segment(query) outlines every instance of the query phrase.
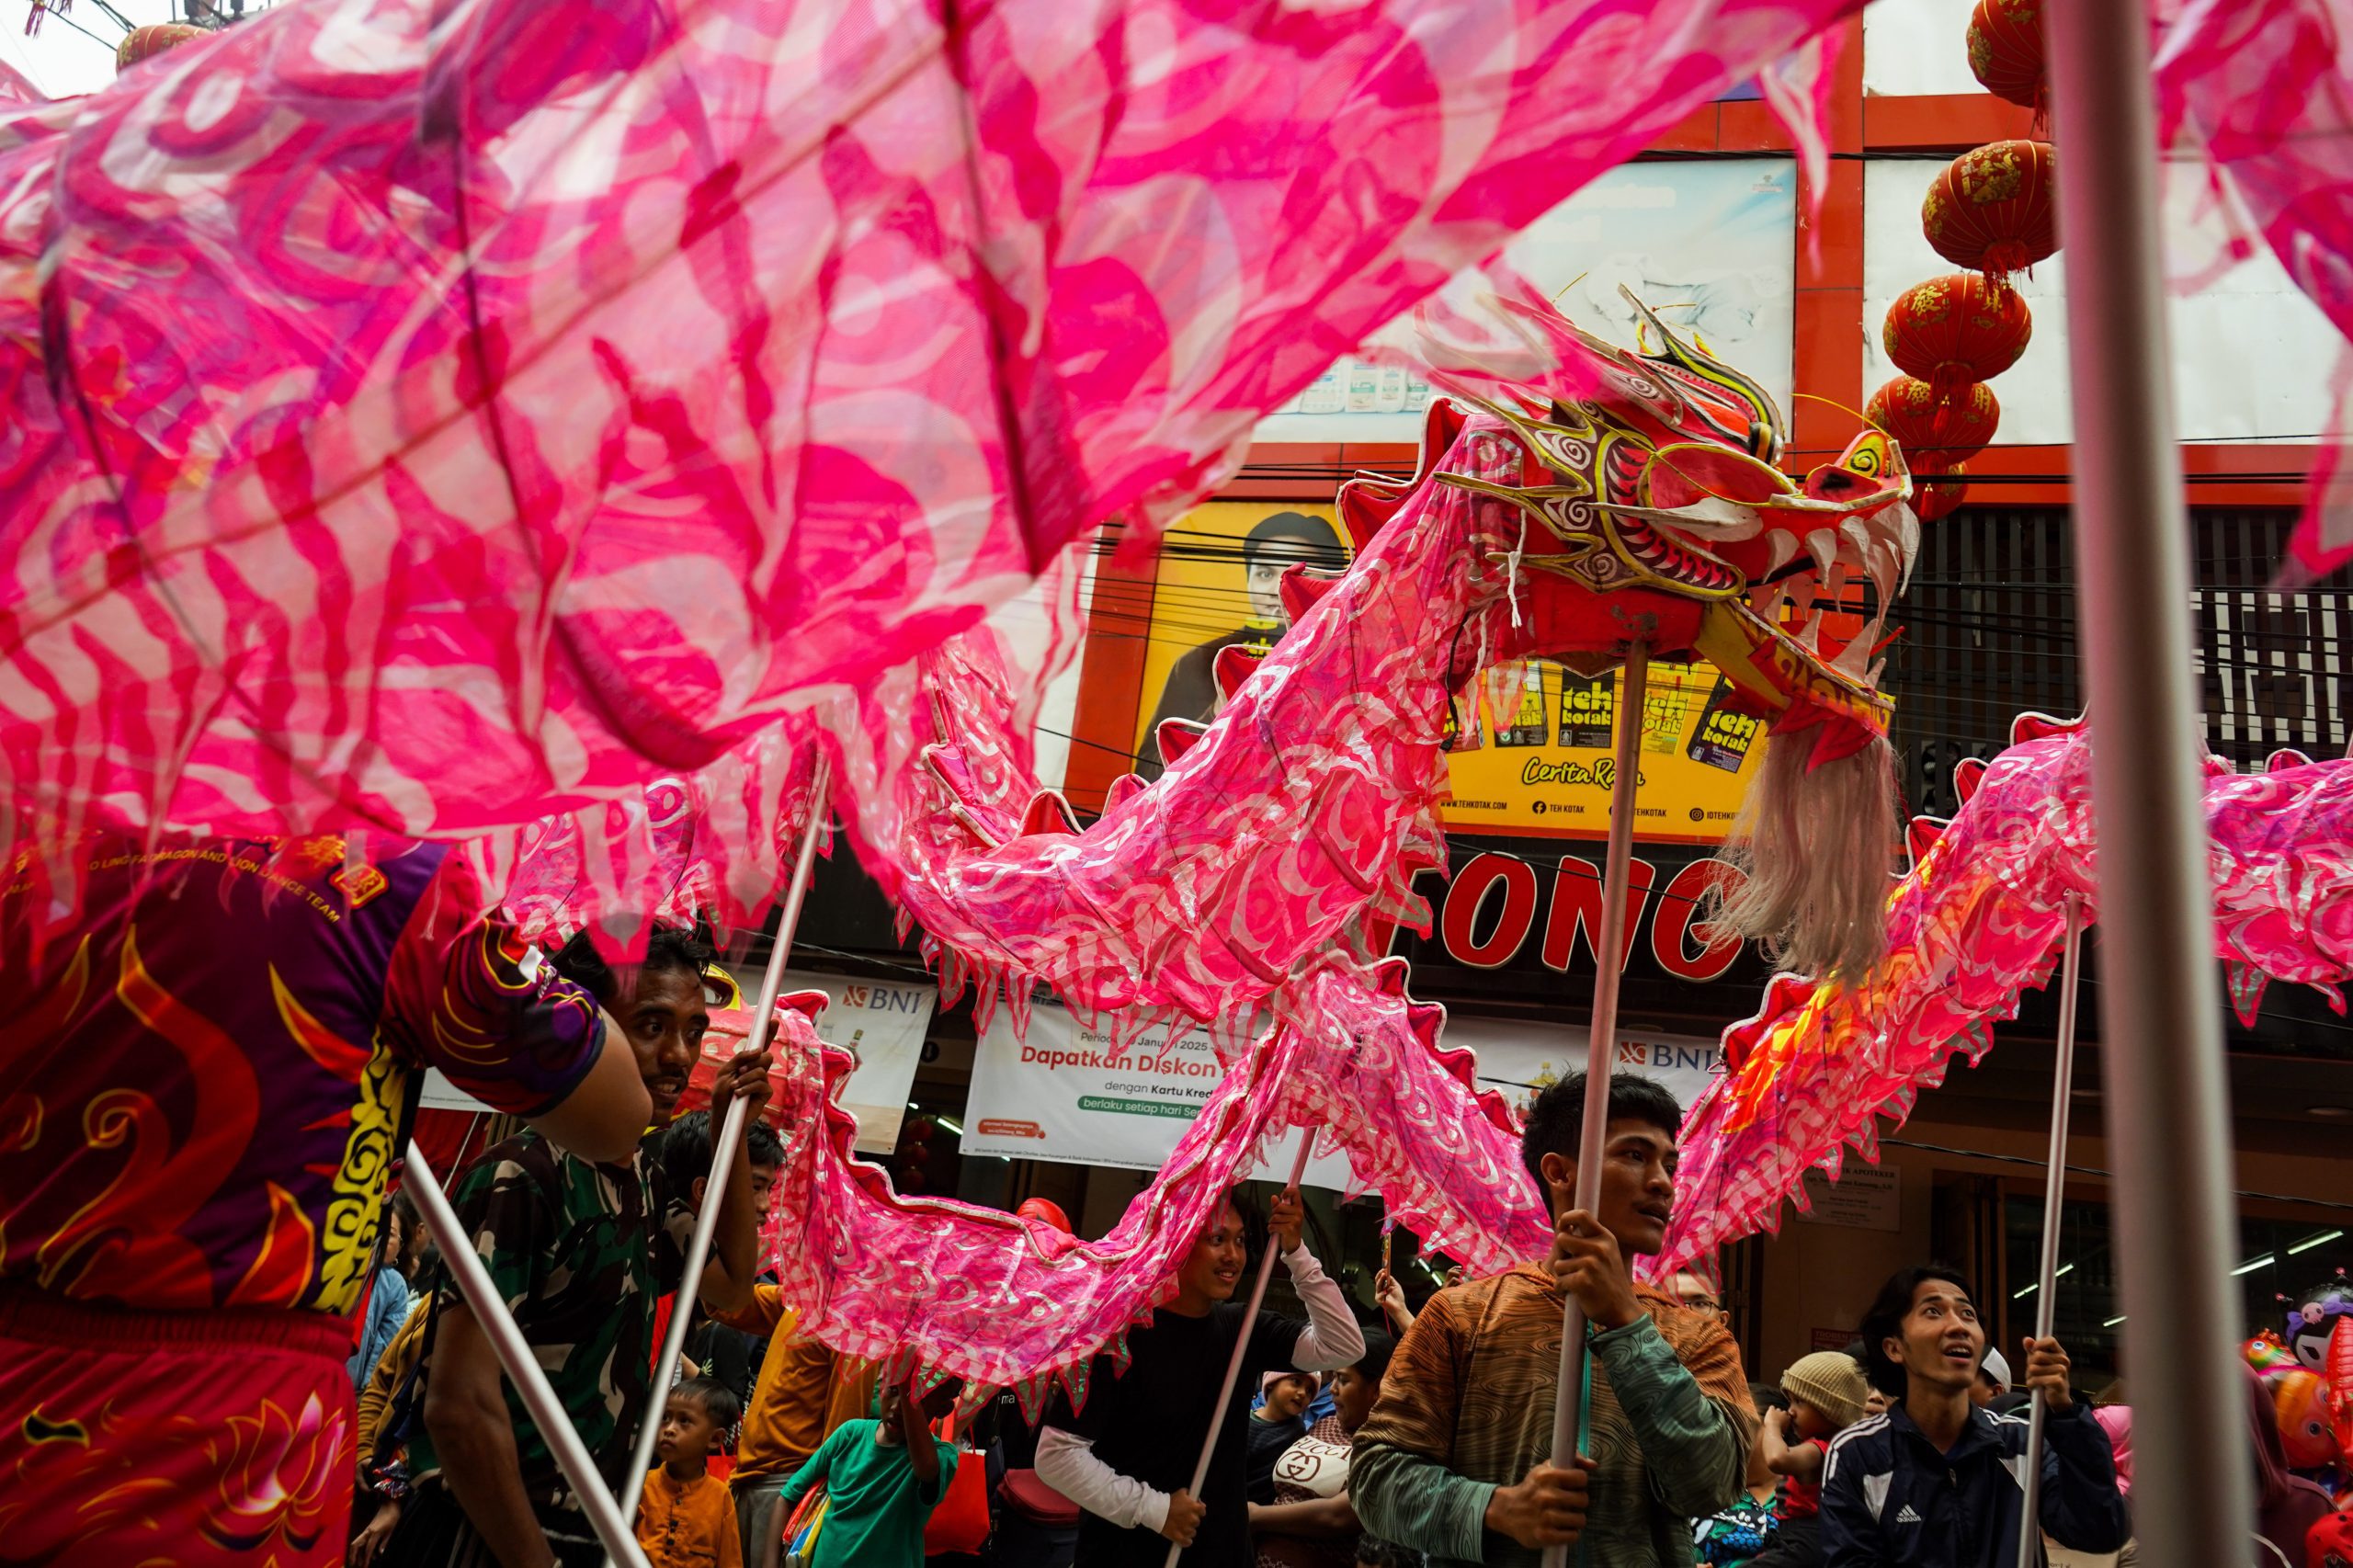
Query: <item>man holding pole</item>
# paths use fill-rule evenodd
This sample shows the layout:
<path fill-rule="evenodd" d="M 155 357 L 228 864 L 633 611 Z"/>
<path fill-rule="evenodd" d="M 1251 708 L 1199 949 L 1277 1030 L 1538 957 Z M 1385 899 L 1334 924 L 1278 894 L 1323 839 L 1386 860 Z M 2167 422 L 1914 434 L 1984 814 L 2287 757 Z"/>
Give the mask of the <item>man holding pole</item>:
<path fill-rule="evenodd" d="M 609 1487 L 627 1474 L 636 1423 L 647 1411 L 656 1301 L 679 1286 L 694 1210 L 645 1151 L 618 1164 L 591 1164 L 528 1133 L 491 1149 L 458 1180 L 450 1199 L 491 1279 Z M 411 1443 L 411 1470 L 418 1484 L 386 1555 L 403 1568 L 546 1568 L 552 1563 L 595 1568 L 605 1555 L 547 1441 L 505 1380 L 488 1335 L 467 1304 L 446 1302 L 426 1352 L 424 1429 Z M 631 979 L 604 967 L 580 937 L 557 960 L 620 1023 L 652 1098 L 655 1123 L 666 1123 L 695 1063 L 709 1020 L 703 977 L 710 952 L 679 932 L 657 929 Z M 721 1190 L 716 1253 L 699 1282 L 702 1300 L 715 1310 L 733 1310 L 751 1300 L 758 1250 L 748 1141 L 739 1141 Z M 768 1093 L 766 1051 L 743 1050 L 722 1068 L 711 1090 L 715 1108 L 740 1097 L 757 1114 Z"/>
<path fill-rule="evenodd" d="M 1522 1158 L 1547 1194 L 1556 1230 L 1550 1259 L 1444 1290 L 1431 1299 L 1397 1350 L 1375 1411 L 1356 1437 L 1350 1492 L 1370 1534 L 1427 1552 L 1435 1568 L 1471 1563 L 1535 1565 L 1543 1548 L 1576 1544 L 1589 1568 L 1648 1568 L 1693 1562 L 1691 1519 L 1717 1513 L 1742 1489 L 1756 1418 L 1736 1346 L 1718 1315 L 1686 1309 L 1664 1291 L 1633 1283 L 1628 1260 L 1657 1249 L 1672 1217 L 1677 1104 L 1661 1085 L 1638 1076 L 1612 1076 L 1597 1210 L 1575 1210 L 1576 1154 L 1586 1084 L 1581 1073 L 1543 1090 L 1529 1111 Z M 1591 1328 L 1589 1424 L 1580 1469 L 1550 1464 L 1564 1293 L 1574 1293 Z"/>
<path fill-rule="evenodd" d="M 2054 1337 L 2025 1341 L 2024 1381 L 2047 1410 L 2032 1530 L 2022 1532 L 2030 1421 L 2020 1415 L 1996 1415 L 1972 1400 L 1987 1345 L 1968 1283 L 1949 1266 L 1931 1264 L 1901 1270 L 1888 1280 L 1860 1325 L 1870 1382 L 1899 1403 L 1841 1433 L 1829 1449 L 1821 1498 L 1824 1562 L 1837 1568 L 2035 1568 L 2044 1533 L 2072 1551 L 2099 1555 L 2119 1551 L 2132 1535 L 2131 1520 L 2119 1491 L 2112 1451 L 2104 1430 L 2071 1394 L 2065 1352 Z"/>

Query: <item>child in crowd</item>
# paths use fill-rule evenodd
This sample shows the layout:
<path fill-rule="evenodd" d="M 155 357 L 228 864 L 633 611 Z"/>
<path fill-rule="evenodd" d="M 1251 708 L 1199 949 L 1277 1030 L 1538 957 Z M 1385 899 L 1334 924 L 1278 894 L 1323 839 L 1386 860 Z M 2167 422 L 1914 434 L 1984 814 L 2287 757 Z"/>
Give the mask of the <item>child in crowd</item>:
<path fill-rule="evenodd" d="M 1753 1568 L 1814 1568 L 1824 1561 L 1819 1524 L 1821 1483 L 1831 1439 L 1864 1417 L 1869 1388 L 1861 1369 L 1852 1357 L 1838 1351 L 1818 1351 L 1802 1358 L 1787 1369 L 1780 1383 L 1790 1406 L 1767 1412 L 1758 1437 L 1765 1467 L 1782 1478 L 1774 1510 L 1775 1526 L 1770 1545 L 1753 1561 Z"/>
<path fill-rule="evenodd" d="M 1731 1568 L 1747 1563 L 1769 1545 L 1775 1525 L 1774 1510 L 1779 1478 L 1766 1464 L 1767 1432 L 1774 1412 L 1788 1409 L 1788 1396 L 1775 1384 L 1752 1381 L 1749 1385 L 1751 1401 L 1762 1417 L 1746 1464 L 1746 1487 L 1727 1507 L 1710 1517 L 1694 1522 L 1695 1557 L 1699 1568 Z"/>
<path fill-rule="evenodd" d="M 743 1568 L 744 1562 L 734 1510 L 726 1484 L 709 1473 L 708 1460 L 743 1413 L 740 1399 L 720 1381 L 696 1377 L 675 1385 L 666 1403 L 654 1449 L 663 1463 L 647 1476 L 636 1519 L 636 1534 L 652 1568 Z"/>
<path fill-rule="evenodd" d="M 788 1517 L 806 1493 L 822 1485 L 830 1496 L 824 1521 L 817 1536 L 813 1568 L 922 1568 L 926 1522 L 950 1485 L 958 1460 L 954 1445 L 933 1437 L 930 1426 L 952 1409 L 961 1390 L 961 1381 L 949 1378 L 917 1401 L 902 1385 L 886 1388 L 880 1394 L 880 1419 L 853 1420 L 837 1428 L 782 1489 L 780 1509 Z"/>
<path fill-rule="evenodd" d="M 1358 1561 L 1362 1528 L 1347 1494 L 1353 1438 L 1376 1404 L 1396 1344 L 1387 1335 L 1367 1332 L 1365 1355 L 1356 1364 L 1336 1370 L 1331 1381 L 1334 1410 L 1281 1454 L 1274 1469 L 1275 1501 L 1270 1506 L 1252 1503 L 1248 1511 L 1258 1568 L 1349 1568 Z"/>
<path fill-rule="evenodd" d="M 1305 1413 L 1319 1390 L 1320 1381 L 1315 1373 L 1283 1369 L 1264 1375 L 1262 1404 L 1252 1414 L 1248 1429 L 1245 1494 L 1249 1504 L 1266 1506 L 1275 1503 L 1274 1467 L 1285 1450 L 1309 1432 Z"/>

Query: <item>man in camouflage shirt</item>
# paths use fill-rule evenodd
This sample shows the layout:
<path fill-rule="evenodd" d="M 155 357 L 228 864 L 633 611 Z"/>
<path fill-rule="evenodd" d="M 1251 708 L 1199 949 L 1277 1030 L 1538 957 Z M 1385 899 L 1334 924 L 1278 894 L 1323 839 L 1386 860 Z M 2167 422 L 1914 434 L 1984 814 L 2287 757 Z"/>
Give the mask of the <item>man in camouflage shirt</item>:
<path fill-rule="evenodd" d="M 528 1132 L 489 1150 L 461 1176 L 451 1200 L 487 1271 L 608 1487 L 619 1488 L 648 1401 L 657 1301 L 678 1288 L 695 1218 L 682 1193 L 673 1193 L 660 1162 L 643 1148 L 626 1165 L 591 1165 Z M 602 1563 L 603 1554 L 544 1437 L 499 1369 L 472 1312 L 456 1303 L 444 1308 L 426 1357 L 423 1421 L 409 1448 L 416 1491 L 385 1555 L 398 1568 L 524 1568 Z M 568 949 L 559 963 L 596 994 L 631 1039 L 660 1123 L 667 1122 L 698 1054 L 708 1017 L 700 973 L 708 953 L 667 931 L 657 933 L 628 992 L 592 956 Z M 756 1268 L 756 1241 L 745 1143 L 723 1184 L 714 1251 L 699 1292 L 710 1306 L 731 1308 L 748 1299 Z M 742 1051 L 722 1069 L 713 1089 L 714 1105 L 746 1097 L 757 1116 L 767 1095 L 765 1055 Z"/>
<path fill-rule="evenodd" d="M 660 1165 L 642 1153 L 631 1166 L 596 1165 L 569 1156 L 529 1131 L 490 1150 L 466 1171 L 452 1204 L 475 1241 L 491 1278 L 532 1347 L 580 1437 L 610 1484 L 618 1484 L 634 1432 L 622 1432 L 645 1408 L 654 1352 L 652 1303 L 676 1289 L 694 1216 L 671 1198 Z M 574 1506 L 547 1444 L 509 1385 L 518 1471 L 530 1495 Z M 413 1474 L 419 1480 L 440 1471 L 440 1460 L 428 1427 L 413 1447 Z"/>

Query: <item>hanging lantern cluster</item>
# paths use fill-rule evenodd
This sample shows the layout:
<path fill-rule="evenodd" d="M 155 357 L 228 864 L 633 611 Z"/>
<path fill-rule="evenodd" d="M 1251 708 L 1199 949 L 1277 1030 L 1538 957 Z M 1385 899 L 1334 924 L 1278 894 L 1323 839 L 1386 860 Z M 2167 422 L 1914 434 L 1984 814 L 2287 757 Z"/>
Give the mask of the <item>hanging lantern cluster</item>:
<path fill-rule="evenodd" d="M 1911 470 L 1916 473 L 1940 474 L 1985 449 L 1999 425 L 1999 404 L 1990 388 L 1972 381 L 1951 398 L 1939 397 L 1928 382 L 1901 375 L 1880 387 L 1865 403 L 1865 418 L 1898 440 Z"/>
<path fill-rule="evenodd" d="M 1882 345 L 1889 360 L 1906 375 L 1929 384 L 1940 399 L 1955 397 L 1965 384 L 1988 381 L 2014 365 L 2031 341 L 2032 321 L 2028 306 L 2013 287 L 1975 273 L 1955 273 L 1918 283 L 1895 299 L 1883 322 Z"/>
<path fill-rule="evenodd" d="M 2016 140 L 1989 143 L 1955 157 L 1931 186 L 1922 208 L 1922 225 L 1932 245 L 1945 259 L 1998 280 L 2030 267 L 2056 252 L 2055 153 L 2048 142 Z"/>
<path fill-rule="evenodd" d="M 2047 110 L 2047 86 L 2040 0 L 1977 0 L 1966 33 L 1968 60 L 1973 75 L 1990 94 L 2043 115 Z"/>
<path fill-rule="evenodd" d="M 1965 462 L 1990 445 L 1999 422 L 1999 403 L 1984 383 L 2015 365 L 2031 340 L 2031 312 L 2008 279 L 2056 253 L 2055 150 L 2042 140 L 2006 140 L 1981 146 L 1954 158 L 1931 184 L 1921 210 L 1924 233 L 1936 252 L 1963 271 L 1919 282 L 1893 301 L 1881 325 L 1881 347 L 1901 374 L 1871 394 L 1865 415 L 1900 442 L 1911 470 L 1921 481 L 1913 506 L 1924 522 L 1951 514 L 1966 496 Z M 2040 0 L 1977 0 L 1965 38 L 1972 73 L 1990 93 L 2043 114 L 2047 97 Z"/>
<path fill-rule="evenodd" d="M 209 35 L 206 28 L 188 23 L 160 23 L 133 28 L 121 40 L 117 49 L 118 74 L 140 62 Z"/>

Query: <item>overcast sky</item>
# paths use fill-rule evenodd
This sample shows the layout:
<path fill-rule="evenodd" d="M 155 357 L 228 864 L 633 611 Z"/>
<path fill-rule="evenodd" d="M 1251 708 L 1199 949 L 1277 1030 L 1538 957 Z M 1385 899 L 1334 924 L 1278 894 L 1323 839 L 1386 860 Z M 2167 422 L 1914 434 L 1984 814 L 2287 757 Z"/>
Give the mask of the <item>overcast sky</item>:
<path fill-rule="evenodd" d="M 24 21 L 29 10 L 28 0 L 0 0 L 0 57 L 51 97 L 78 95 L 98 90 L 115 78 L 114 45 L 123 32 L 92 0 L 76 0 L 63 16 L 45 16 L 37 37 L 24 37 Z M 115 9 L 136 24 L 166 21 L 173 17 L 173 0 L 110 0 Z M 78 24 L 95 38 L 77 30 L 68 23 Z"/>

